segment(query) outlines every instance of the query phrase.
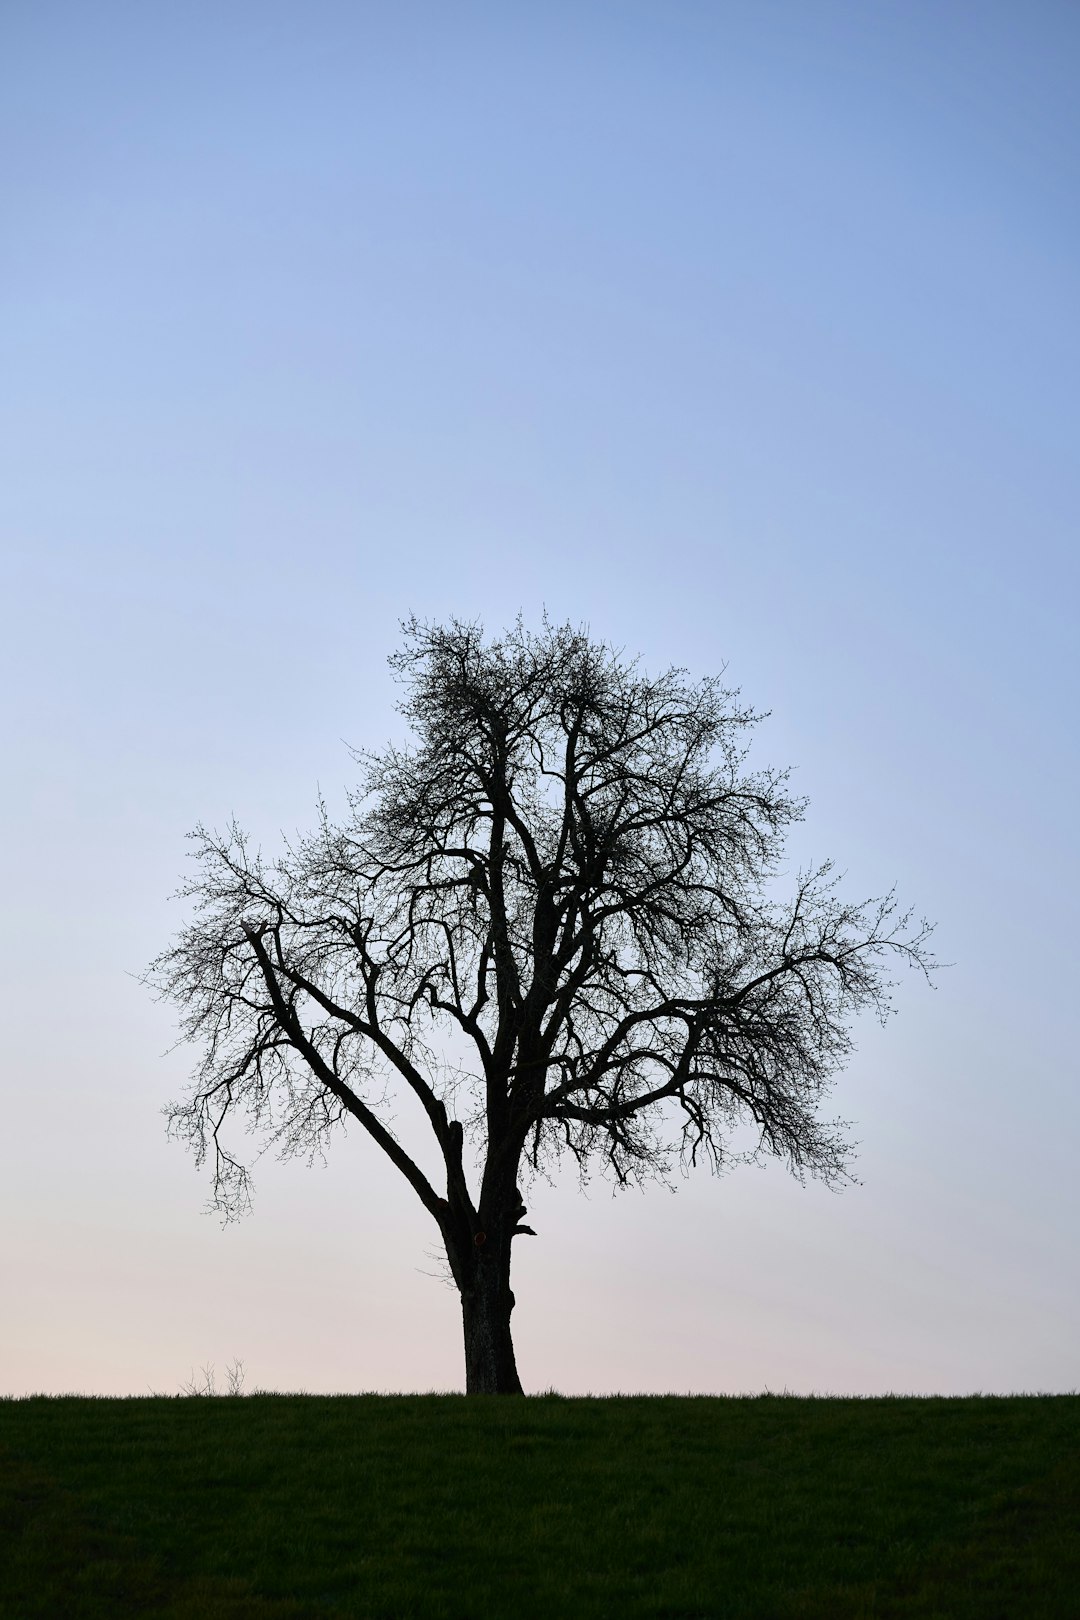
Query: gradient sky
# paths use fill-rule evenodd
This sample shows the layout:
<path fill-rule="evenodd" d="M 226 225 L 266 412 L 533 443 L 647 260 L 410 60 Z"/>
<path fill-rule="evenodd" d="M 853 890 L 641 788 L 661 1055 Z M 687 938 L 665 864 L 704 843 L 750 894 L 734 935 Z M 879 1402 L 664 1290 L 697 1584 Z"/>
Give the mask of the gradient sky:
<path fill-rule="evenodd" d="M 527 1390 L 1063 1391 L 1080 1385 L 1076 1052 L 1078 383 L 1080 379 L 1080 10 L 1068 3 L 621 0 L 610 3 L 7 4 L 0 23 L 2 700 L 3 1106 L 0 1116 L 0 1391 L 174 1392 L 197 1365 L 244 1358 L 250 1385 L 317 1390 L 462 1387 L 459 1309 L 431 1257 L 436 1232 L 404 1183 L 356 1131 L 337 1143 L 326 1168 L 261 1161 L 254 1215 L 226 1231 L 204 1209 L 208 1188 L 160 1118 L 192 1063 L 135 977 L 179 925 L 186 830 L 235 815 L 266 845 L 311 822 L 317 788 L 340 805 L 358 747 L 401 735 L 386 664 L 403 615 L 573 619 L 659 667 L 726 673 L 769 718 L 755 757 L 792 766 L 812 805 L 791 862 L 834 856 L 859 896 L 890 887 L 938 922 L 939 987 L 907 979 L 888 1029 L 867 1024 L 834 1101 L 860 1138 L 859 1185 L 838 1196 L 769 1168 L 613 1197 L 609 1184 L 538 1186 L 515 1271 L 518 1364 Z"/>

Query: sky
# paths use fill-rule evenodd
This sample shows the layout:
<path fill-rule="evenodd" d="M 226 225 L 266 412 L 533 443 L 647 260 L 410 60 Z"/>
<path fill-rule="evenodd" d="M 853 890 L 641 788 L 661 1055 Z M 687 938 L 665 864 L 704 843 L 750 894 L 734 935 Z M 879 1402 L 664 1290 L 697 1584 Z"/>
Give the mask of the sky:
<path fill-rule="evenodd" d="M 161 1118 L 195 1061 L 138 976 L 181 925 L 187 830 L 236 817 L 266 849 L 313 822 L 317 793 L 339 808 L 356 771 L 349 750 L 403 738 L 387 663 L 405 617 L 572 621 L 659 669 L 725 674 L 761 710 L 754 762 L 791 766 L 811 809 L 791 841 L 790 868 L 831 856 L 858 897 L 889 889 L 937 922 L 937 987 L 905 978 L 889 1025 L 864 1024 L 830 1104 L 858 1138 L 857 1184 L 839 1195 L 771 1166 L 615 1195 L 603 1178 L 536 1185 L 514 1275 L 517 1360 L 526 1390 L 852 1393 L 1075 1390 L 1080 1384 L 1076 891 L 1080 106 L 1075 95 L 1080 10 L 1063 3 L 620 0 L 565 3 L 40 3 L 6 5 L 0 27 L 0 588 L 3 727 L 0 1150 L 0 1392 L 176 1393 L 198 1367 L 244 1361 L 249 1388 L 394 1391 L 463 1388 L 460 1311 L 440 1276 L 433 1226 L 401 1178 L 355 1131 L 337 1141 L 325 1167 L 258 1159 L 254 1213 L 226 1230 L 206 1208 L 209 1186 Z"/>

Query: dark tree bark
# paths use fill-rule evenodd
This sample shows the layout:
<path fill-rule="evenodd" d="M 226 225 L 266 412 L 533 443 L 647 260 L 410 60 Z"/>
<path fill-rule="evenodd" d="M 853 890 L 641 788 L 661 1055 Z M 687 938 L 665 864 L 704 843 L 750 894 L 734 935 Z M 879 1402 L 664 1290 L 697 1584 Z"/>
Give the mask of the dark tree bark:
<path fill-rule="evenodd" d="M 484 1251 L 477 1256 L 470 1283 L 462 1290 L 462 1300 L 467 1394 L 522 1394 L 512 1339 L 510 1318 L 515 1302 L 510 1286 L 510 1248 L 506 1243 L 500 1250 Z"/>
<path fill-rule="evenodd" d="M 829 865 L 801 875 L 786 902 L 773 893 L 786 827 L 804 813 L 783 772 L 746 769 L 747 736 L 757 717 L 716 681 L 691 682 L 677 670 L 653 679 L 571 627 L 515 630 L 489 644 L 475 625 L 412 625 L 396 666 L 416 744 L 363 758 L 364 782 L 340 825 L 321 808 L 318 830 L 267 864 L 234 825 L 224 837 L 197 828 L 193 920 L 147 973 L 148 981 L 181 1007 L 183 1033 L 202 1050 L 190 1093 L 170 1110 L 171 1128 L 214 1164 L 214 1201 L 229 1216 L 248 1204 L 248 1173 L 223 1140 L 229 1116 L 243 1108 L 285 1153 L 321 1151 L 341 1119 L 354 1118 L 403 1175 L 437 1225 L 462 1305 L 468 1392 L 520 1392 L 510 1325 L 512 1242 L 528 1234 L 520 1180 L 566 1152 L 583 1168 L 596 1156 L 619 1182 L 667 1174 L 674 1157 L 730 1163 L 732 1128 L 750 1122 L 757 1142 L 740 1156 L 780 1155 L 797 1175 L 844 1181 L 849 1153 L 842 1129 L 819 1113 L 831 1079 L 851 1051 L 849 1024 L 860 1010 L 889 1013 L 889 957 L 929 970 L 926 923 L 915 927 L 890 896 L 856 905 L 839 898 Z M 384 1100 L 401 1091 L 427 1123 L 445 1180 L 437 1187 L 389 1129 Z M 472 1054 L 465 1080 L 447 1037 Z"/>

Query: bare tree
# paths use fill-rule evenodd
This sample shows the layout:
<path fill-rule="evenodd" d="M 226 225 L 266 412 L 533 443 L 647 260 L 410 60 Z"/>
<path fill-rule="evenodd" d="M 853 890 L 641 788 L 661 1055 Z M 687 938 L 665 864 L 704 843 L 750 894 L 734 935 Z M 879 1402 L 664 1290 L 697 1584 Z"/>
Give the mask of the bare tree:
<path fill-rule="evenodd" d="M 248 1171 L 222 1142 L 227 1119 L 241 1109 L 285 1152 L 319 1152 L 340 1120 L 355 1119 L 404 1176 L 436 1224 L 462 1304 L 468 1392 L 520 1392 L 511 1333 L 511 1248 L 527 1227 L 520 1184 L 564 1152 L 584 1166 L 597 1155 L 620 1182 L 666 1174 L 676 1155 L 713 1164 L 769 1153 L 832 1185 L 845 1180 L 850 1150 L 837 1123 L 819 1117 L 830 1080 L 852 1050 L 848 1026 L 859 1011 L 890 1012 L 889 959 L 929 969 L 928 927 L 899 912 L 893 897 L 853 905 L 839 897 L 829 866 L 802 874 L 785 900 L 775 894 L 785 829 L 804 814 L 784 772 L 747 770 L 748 732 L 759 718 L 715 679 L 692 682 L 678 669 L 650 679 L 613 649 L 570 627 L 516 628 L 490 642 L 476 625 L 412 623 L 394 659 L 415 741 L 360 760 L 364 777 L 341 826 L 321 806 L 317 830 L 266 863 L 234 825 L 224 837 L 196 829 L 198 876 L 181 892 L 196 902 L 193 921 L 148 971 L 147 980 L 181 1008 L 183 1033 L 203 1053 L 188 1096 L 169 1110 L 172 1130 L 213 1160 L 215 1203 L 230 1216 L 248 1203 Z M 446 1180 L 436 1186 L 393 1132 L 387 1109 L 396 1096 L 411 1099 L 437 1147 Z M 753 1127 L 751 1147 L 735 1156 L 732 1135 L 740 1124 Z"/>

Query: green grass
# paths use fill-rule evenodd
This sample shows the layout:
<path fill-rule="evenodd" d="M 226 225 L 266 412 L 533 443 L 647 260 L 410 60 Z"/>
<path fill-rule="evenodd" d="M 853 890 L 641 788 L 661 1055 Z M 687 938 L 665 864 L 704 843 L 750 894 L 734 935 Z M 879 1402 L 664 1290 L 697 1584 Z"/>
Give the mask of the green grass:
<path fill-rule="evenodd" d="M 33 1399 L 0 1402 L 0 1614 L 7 1620 L 108 1620 L 131 1614 L 186 1620 L 292 1620 L 304 1616 L 422 1617 L 440 1620 L 731 1616 L 777 1620 L 1052 1619 L 1080 1616 L 1080 1397 L 936 1399 L 495 1398 L 255 1396 L 241 1399 Z"/>

